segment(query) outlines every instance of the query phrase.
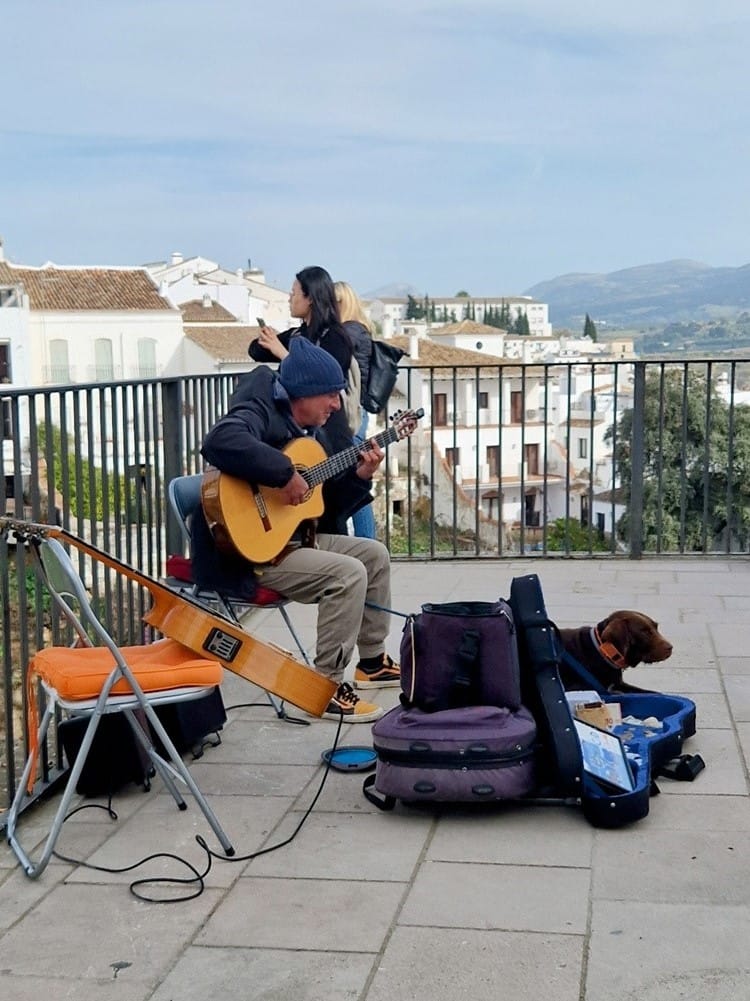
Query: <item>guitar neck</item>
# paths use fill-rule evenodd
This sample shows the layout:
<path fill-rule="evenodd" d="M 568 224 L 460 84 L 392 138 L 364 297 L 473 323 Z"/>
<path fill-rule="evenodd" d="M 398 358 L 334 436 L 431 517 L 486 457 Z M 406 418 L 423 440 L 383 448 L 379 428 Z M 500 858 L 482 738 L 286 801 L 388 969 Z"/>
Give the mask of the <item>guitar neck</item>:
<path fill-rule="evenodd" d="M 302 474 L 309 486 L 314 487 L 358 464 L 360 453 L 372 449 L 371 441 L 367 440 L 363 445 L 355 445 L 341 451 L 321 462 L 306 469 Z M 398 440 L 399 434 L 396 428 L 392 427 L 377 434 L 373 439 L 379 447 L 386 447 L 393 442 Z"/>
<path fill-rule="evenodd" d="M 0 518 L 0 529 L 11 529 L 24 539 L 43 538 L 54 538 L 66 543 L 148 590 L 154 598 L 159 593 L 174 594 L 171 589 L 90 543 L 61 527 L 20 521 L 8 518 Z M 197 604 L 191 599 L 181 595 L 180 598 L 191 604 Z"/>

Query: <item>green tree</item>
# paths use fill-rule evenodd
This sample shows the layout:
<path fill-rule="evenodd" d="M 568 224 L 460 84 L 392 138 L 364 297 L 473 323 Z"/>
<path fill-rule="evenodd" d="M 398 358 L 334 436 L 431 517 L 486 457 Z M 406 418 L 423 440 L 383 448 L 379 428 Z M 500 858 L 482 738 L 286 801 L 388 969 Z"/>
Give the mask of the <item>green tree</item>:
<path fill-rule="evenodd" d="M 104 515 L 105 479 L 102 468 L 93 465 L 86 459 L 79 460 L 81 490 L 79 494 L 79 479 L 76 473 L 76 457 L 74 443 L 68 435 L 64 439 L 61 430 L 53 425 L 51 449 L 48 448 L 46 424 L 40 423 L 37 427 L 37 436 L 40 453 L 46 457 L 49 466 L 51 460 L 55 488 L 64 496 L 69 498 L 71 513 L 76 516 L 101 520 Z M 121 505 L 126 495 L 124 477 L 116 477 L 110 473 L 106 480 L 106 492 L 109 512 L 116 510 L 115 497 L 117 487 Z M 63 471 L 66 467 L 68 471 L 68 482 L 63 484 Z M 67 460 L 63 464 L 63 456 Z"/>
<path fill-rule="evenodd" d="M 407 296 L 406 319 L 413 320 L 422 318 L 423 314 L 422 307 L 412 295 L 408 294 Z"/>
<path fill-rule="evenodd" d="M 470 296 L 469 295 L 468 291 L 464 290 L 459 290 L 455 295 L 456 298 L 467 298 Z"/>
<path fill-rule="evenodd" d="M 530 333 L 530 328 L 528 318 L 525 312 L 519 308 L 517 311 L 517 316 L 513 326 L 513 332 L 519 336 L 528 336 Z"/>
<path fill-rule="evenodd" d="M 745 546 L 750 535 L 750 406 L 736 406 L 733 412 L 730 438 L 730 409 L 703 374 L 679 370 L 666 370 L 662 379 L 657 372 L 646 378 L 644 423 L 643 544 L 646 551 L 701 551 L 706 544 L 708 549 L 719 548 L 725 533 L 729 532 Z M 632 485 L 631 455 L 633 428 L 633 411 L 623 413 L 615 428 L 610 428 L 605 437 L 614 444 L 614 455 L 621 485 L 629 497 Z M 631 514 L 628 509 L 618 524 L 618 533 L 627 542 L 631 537 Z M 710 429 L 706 434 L 706 409 L 710 407 Z M 731 503 L 726 503 L 731 486 Z"/>
<path fill-rule="evenodd" d="M 497 325 L 501 328 L 507 331 L 511 331 L 512 324 L 510 314 L 510 308 L 508 303 L 503 299 L 499 312 Z"/>
<path fill-rule="evenodd" d="M 590 339 L 595 343 L 597 340 L 597 331 L 595 323 L 590 317 L 588 313 L 586 313 L 584 323 L 583 336 Z"/>
<path fill-rule="evenodd" d="M 599 537 L 598 533 L 582 525 L 577 521 L 570 519 L 560 518 L 549 524 L 547 530 L 546 543 L 548 551 L 579 552 L 603 552 L 609 550 L 606 542 Z"/>

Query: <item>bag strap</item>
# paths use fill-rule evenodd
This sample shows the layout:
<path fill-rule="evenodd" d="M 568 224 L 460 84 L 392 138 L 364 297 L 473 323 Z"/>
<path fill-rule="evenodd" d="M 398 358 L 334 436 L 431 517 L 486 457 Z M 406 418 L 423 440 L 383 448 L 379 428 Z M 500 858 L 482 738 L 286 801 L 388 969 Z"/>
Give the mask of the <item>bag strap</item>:
<path fill-rule="evenodd" d="M 453 689 L 461 696 L 460 701 L 464 704 L 470 704 L 473 689 L 476 685 L 480 648 L 480 632 L 475 629 L 463 629 L 461 640 L 457 653 L 457 659 L 453 682 Z"/>
<path fill-rule="evenodd" d="M 371 774 L 364 779 L 363 786 L 363 793 L 366 799 L 375 806 L 382 811 L 390 811 L 394 809 L 396 803 L 396 799 L 389 795 L 380 796 L 373 788 L 376 780 L 376 774 Z"/>
<path fill-rule="evenodd" d="M 590 672 L 563 647 L 561 642 L 558 638 L 560 660 L 566 664 L 577 676 L 581 681 L 586 683 L 590 688 L 601 693 L 601 682 L 594 677 Z"/>

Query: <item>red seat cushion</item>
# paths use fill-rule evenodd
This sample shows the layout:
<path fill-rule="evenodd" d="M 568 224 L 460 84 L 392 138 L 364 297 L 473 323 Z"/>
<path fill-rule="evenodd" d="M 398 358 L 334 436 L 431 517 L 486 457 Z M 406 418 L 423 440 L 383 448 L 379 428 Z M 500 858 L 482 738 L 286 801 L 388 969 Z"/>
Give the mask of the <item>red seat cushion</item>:
<path fill-rule="evenodd" d="M 182 582 L 193 583 L 192 569 L 190 559 L 178 554 L 174 554 L 167 557 L 166 566 L 167 575 L 168 575 Z"/>
<path fill-rule="evenodd" d="M 278 592 L 262 585 L 258 585 L 252 600 L 252 604 L 262 606 L 273 604 L 285 601 L 284 597 Z"/>
<path fill-rule="evenodd" d="M 181 555 L 174 554 L 167 557 L 166 566 L 167 575 L 185 583 L 193 583 L 191 560 Z M 284 597 L 278 592 L 262 585 L 258 585 L 252 599 L 248 599 L 249 604 L 264 606 L 280 603 L 285 601 Z"/>

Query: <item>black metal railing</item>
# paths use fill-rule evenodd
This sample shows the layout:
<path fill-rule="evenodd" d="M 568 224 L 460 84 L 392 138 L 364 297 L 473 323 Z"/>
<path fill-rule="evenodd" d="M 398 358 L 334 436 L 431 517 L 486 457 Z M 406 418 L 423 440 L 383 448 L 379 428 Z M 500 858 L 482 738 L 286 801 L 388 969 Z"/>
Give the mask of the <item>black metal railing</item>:
<path fill-rule="evenodd" d="M 375 489 L 375 511 L 380 535 L 395 559 L 461 559 L 519 557 L 641 558 L 650 555 L 746 555 L 750 531 L 750 366 L 748 359 L 608 361 L 467 366 L 424 366 L 415 358 L 400 373 L 391 409 L 424 408 L 426 414 L 413 435 L 391 447 Z M 164 575 L 167 555 L 182 550 L 182 534 L 166 503 L 166 486 L 174 476 L 201 471 L 200 441 L 228 405 L 238 376 L 231 374 L 18 390 L 1 387 L 5 510 L 14 517 L 62 526 L 154 579 Z M 23 670 L 36 649 L 60 637 L 25 552 L 0 540 L 3 744 L 0 759 L 0 809 L 12 794 L 25 748 Z M 93 598 L 120 643 L 139 643 L 149 638 L 141 619 L 149 604 L 148 594 L 120 575 L 101 572 L 88 581 Z M 45 748 L 41 789 L 57 775 L 64 763 L 58 746 Z"/>

